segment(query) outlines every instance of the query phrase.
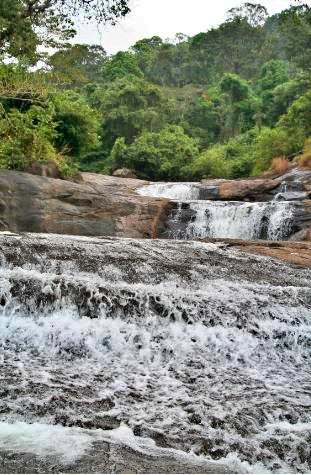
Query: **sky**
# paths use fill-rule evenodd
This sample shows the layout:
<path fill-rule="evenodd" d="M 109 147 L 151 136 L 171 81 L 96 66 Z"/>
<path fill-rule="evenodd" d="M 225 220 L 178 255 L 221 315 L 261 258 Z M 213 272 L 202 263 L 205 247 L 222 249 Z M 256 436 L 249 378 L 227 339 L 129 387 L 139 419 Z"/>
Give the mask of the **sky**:
<path fill-rule="evenodd" d="M 132 12 L 115 26 L 107 26 L 99 27 L 95 24 L 84 24 L 80 22 L 77 24 L 78 34 L 75 38 L 75 43 L 101 44 L 110 55 L 121 50 L 126 50 L 138 40 L 156 35 L 163 39 L 174 38 L 175 34 L 180 32 L 192 36 L 200 32 L 205 31 L 222 23 L 225 19 L 227 10 L 245 2 L 237 0 L 129 0 Z M 274 14 L 288 7 L 292 2 L 288 0 L 261 0 L 257 2 L 266 6 L 270 14 Z"/>

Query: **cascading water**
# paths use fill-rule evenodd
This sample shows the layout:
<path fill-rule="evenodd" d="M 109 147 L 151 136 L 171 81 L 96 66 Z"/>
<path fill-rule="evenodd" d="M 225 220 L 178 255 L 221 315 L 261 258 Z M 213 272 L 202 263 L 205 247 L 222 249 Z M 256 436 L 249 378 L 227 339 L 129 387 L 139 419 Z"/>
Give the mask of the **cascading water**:
<path fill-rule="evenodd" d="M 1 246 L 0 345 L 1 350 L 0 451 L 6 469 L 16 466 L 20 460 L 34 472 L 32 456 L 39 457 L 44 471 L 76 470 L 93 471 L 156 470 L 199 473 L 304 472 L 311 470 L 311 367 L 311 271 L 295 267 L 267 258 L 239 254 L 220 245 L 194 242 L 93 239 L 37 235 L 8 235 L 0 237 Z M 136 459 L 128 453 L 112 463 L 105 453 L 107 442 L 129 447 L 137 453 Z M 147 457 L 147 465 L 138 465 L 144 453 Z"/>
<path fill-rule="evenodd" d="M 253 203 L 231 202 L 215 202 L 198 201 L 194 202 L 189 202 L 189 208 L 195 212 L 195 216 L 186 227 L 185 235 L 179 237 L 194 238 L 206 238 L 204 237 L 219 238 L 254 239 L 266 238 L 270 240 L 281 240 L 289 235 L 291 230 L 291 220 L 293 212 L 292 204 L 287 202 L 276 203 Z"/>
<path fill-rule="evenodd" d="M 148 185 L 141 188 L 137 191 L 142 195 L 147 196 L 154 196 L 172 199 L 181 201 L 186 200 L 194 200 L 199 199 L 200 191 L 200 183 L 153 183 L 155 184 Z"/>
<path fill-rule="evenodd" d="M 208 238 L 262 239 L 275 240 L 282 240 L 287 238 L 293 233 L 293 219 L 297 203 L 281 200 L 280 192 L 280 201 L 262 202 L 253 203 L 217 201 L 199 199 L 204 193 L 204 186 L 198 183 L 172 183 L 164 184 L 160 183 L 143 187 L 137 191 L 143 195 L 156 196 L 169 198 L 175 202 L 167 226 L 166 236 L 170 238 L 181 239 Z M 282 190 L 287 194 L 287 187 L 283 183 Z"/>

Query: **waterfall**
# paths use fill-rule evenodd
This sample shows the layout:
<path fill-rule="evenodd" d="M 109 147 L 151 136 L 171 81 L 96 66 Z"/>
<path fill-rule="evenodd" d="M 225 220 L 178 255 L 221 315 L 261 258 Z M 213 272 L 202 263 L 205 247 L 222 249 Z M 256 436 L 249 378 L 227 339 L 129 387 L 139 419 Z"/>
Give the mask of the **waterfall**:
<path fill-rule="evenodd" d="M 311 336 L 311 271 L 263 257 L 253 256 L 251 266 L 248 258 L 220 245 L 191 241 L 100 239 L 42 235 L 1 235 L 0 296 L 0 346 L 1 352 L 0 453 L 15 454 L 14 463 L 32 463 L 31 454 L 42 458 L 45 470 L 58 463 L 58 471 L 75 471 L 71 464 L 81 461 L 84 473 L 91 466 L 101 473 L 105 441 L 130 448 L 139 462 L 144 453 L 160 464 L 179 463 L 179 473 L 196 472 L 182 465 L 187 460 L 200 465 L 200 472 L 208 473 L 214 463 L 213 473 L 289 472 L 310 470 L 311 402 L 310 378 Z M 133 456 L 121 452 L 121 460 L 133 460 Z"/>
<path fill-rule="evenodd" d="M 194 200 L 199 199 L 200 189 L 200 183 L 156 183 L 149 185 L 145 186 L 138 189 L 139 194 L 146 196 L 153 196 L 171 199 L 172 200 L 177 200 L 181 201 L 186 200 Z"/>
<path fill-rule="evenodd" d="M 139 189 L 139 193 L 143 195 L 156 196 L 169 198 L 175 202 L 168 221 L 166 236 L 170 238 L 180 239 L 209 238 L 256 239 L 281 240 L 287 239 L 292 234 L 293 230 L 295 211 L 297 205 L 292 201 L 284 201 L 280 193 L 277 199 L 270 202 L 256 202 L 252 203 L 246 202 L 199 200 L 200 195 L 204 195 L 204 186 L 198 183 L 154 184 Z M 286 195 L 287 189 L 284 183 L 282 189 Z"/>
<path fill-rule="evenodd" d="M 281 188 L 281 193 L 287 193 L 288 191 L 288 184 L 285 180 L 283 183 L 282 181 Z"/>
<path fill-rule="evenodd" d="M 291 203 L 283 202 L 277 204 L 273 203 L 259 203 L 195 201 L 197 202 L 189 202 L 189 209 L 195 213 L 192 220 L 188 223 L 185 233 L 174 236 L 174 230 L 171 237 L 177 237 L 190 239 L 195 238 L 224 238 L 247 239 L 255 239 L 266 238 L 270 240 L 281 240 L 285 238 L 290 234 L 293 211 Z M 176 216 L 171 215 L 171 220 L 176 221 Z"/>

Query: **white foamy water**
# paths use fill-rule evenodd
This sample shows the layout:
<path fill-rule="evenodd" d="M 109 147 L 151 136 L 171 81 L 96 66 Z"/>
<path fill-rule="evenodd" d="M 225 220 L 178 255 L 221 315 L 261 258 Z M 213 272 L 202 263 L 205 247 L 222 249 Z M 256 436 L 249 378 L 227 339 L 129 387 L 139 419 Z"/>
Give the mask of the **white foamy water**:
<path fill-rule="evenodd" d="M 293 214 L 293 206 L 291 202 L 271 202 L 257 203 L 206 201 L 191 201 L 189 204 L 190 209 L 195 212 L 193 221 L 189 223 L 186 229 L 186 237 L 190 239 L 196 237 L 203 238 L 207 237 L 216 238 L 258 239 L 264 236 L 270 240 L 281 240 L 287 237 L 290 233 Z"/>
<path fill-rule="evenodd" d="M 154 183 L 137 189 L 137 192 L 141 195 L 146 196 L 150 196 L 166 198 L 174 200 L 192 200 L 199 199 L 200 183 Z"/>
<path fill-rule="evenodd" d="M 5 422 L 0 422 L 0 449 L 9 452 L 33 454 L 41 458 L 56 458 L 66 465 L 73 462 L 81 457 L 91 448 L 92 440 L 86 431 L 60 427 L 37 423 L 29 424 L 22 422 L 9 423 Z"/>
<path fill-rule="evenodd" d="M 180 239 L 211 238 L 256 239 L 281 240 L 286 238 L 291 234 L 293 225 L 295 205 L 292 201 L 282 201 L 274 200 L 270 202 L 256 202 L 252 203 L 200 200 L 200 193 L 204 191 L 204 185 L 197 183 L 154 183 L 138 190 L 139 193 L 146 196 L 165 197 L 175 201 L 177 205 L 173 208 L 167 225 L 168 229 L 166 234 L 170 238 Z"/>
<path fill-rule="evenodd" d="M 125 424 L 121 424 L 118 428 L 111 430 L 89 430 L 77 428 L 70 428 L 40 423 L 27 424 L 22 422 L 9 423 L 0 421 L 0 451 L 4 451 L 11 459 L 16 453 L 21 469 L 27 471 L 22 459 L 30 455 L 36 458 L 32 466 L 37 469 L 38 473 L 45 472 L 47 468 L 53 467 L 53 474 L 56 468 L 70 469 L 71 473 L 80 472 L 82 467 L 89 472 L 103 472 L 105 468 L 110 470 L 124 467 L 131 472 L 127 467 L 133 465 L 133 461 L 126 460 L 127 450 L 143 458 L 146 456 L 147 465 L 150 470 L 150 459 L 159 460 L 167 466 L 168 470 L 173 466 L 175 472 L 174 461 L 180 469 L 186 468 L 188 473 L 249 473 L 243 463 L 237 459 L 227 460 L 228 465 L 220 462 L 210 462 L 201 457 L 194 454 L 187 454 L 178 450 L 157 447 L 152 439 L 135 436 L 132 430 Z M 107 465 L 107 457 L 112 460 Z M 16 466 L 15 460 L 12 467 Z"/>
<path fill-rule="evenodd" d="M 225 465 L 235 471 L 262 473 L 306 472 L 310 470 L 311 404 L 311 308 L 310 271 L 296 268 L 265 258 L 244 256 L 213 245 L 195 242 L 185 242 L 83 239 L 53 236 L 16 237 L 2 236 L 0 279 L 0 452 L 34 454 L 47 460 L 56 459 L 69 465 L 92 452 L 93 443 L 106 440 L 124 444 L 155 457 L 163 457 L 167 451 L 180 459 L 187 457 Z M 102 447 L 95 445 L 94 454 Z"/>

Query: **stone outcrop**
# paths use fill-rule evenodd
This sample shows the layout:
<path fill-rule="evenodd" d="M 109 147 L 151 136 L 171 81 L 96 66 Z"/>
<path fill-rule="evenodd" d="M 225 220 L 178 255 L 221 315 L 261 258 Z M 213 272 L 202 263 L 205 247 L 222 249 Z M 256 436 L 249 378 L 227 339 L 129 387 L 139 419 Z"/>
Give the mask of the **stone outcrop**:
<path fill-rule="evenodd" d="M 56 164 L 52 161 L 49 161 L 46 163 L 35 162 L 25 171 L 29 173 L 40 176 L 54 178 L 61 178 L 61 174 Z"/>
<path fill-rule="evenodd" d="M 114 178 L 115 177 L 124 178 L 137 178 L 137 177 L 134 172 L 134 171 L 131 170 L 126 168 L 122 168 L 117 170 L 113 173 Z"/>
<path fill-rule="evenodd" d="M 0 175 L 0 231 L 33 232 L 96 236 L 108 236 L 142 238 L 155 238 L 165 235 L 166 223 L 172 204 L 168 199 L 139 195 L 135 190 L 149 183 L 135 178 L 110 177 L 92 173 L 83 173 L 76 175 L 72 181 L 58 179 L 40 175 L 49 174 L 47 170 L 37 170 L 38 174 L 33 174 L 1 170 Z M 295 226 L 291 240 L 303 241 L 311 239 L 311 172 L 294 169 L 282 176 L 254 178 L 239 180 L 204 180 L 198 186 L 200 190 L 200 199 L 262 201 L 281 198 L 296 201 L 295 210 Z"/>
<path fill-rule="evenodd" d="M 311 171 L 306 170 L 304 171 L 296 168 L 283 175 L 249 178 L 237 180 L 203 180 L 202 183 L 203 186 L 200 192 L 200 199 L 212 199 L 228 201 L 232 200 L 243 201 L 268 201 L 272 199 L 277 195 L 287 189 L 292 193 L 300 193 L 299 199 L 304 199 L 311 198 Z"/>
<path fill-rule="evenodd" d="M 205 239 L 204 242 L 217 243 L 223 244 L 225 248 L 232 248 L 247 254 L 254 254 L 266 256 L 285 261 L 291 264 L 298 265 L 296 266 L 311 268 L 311 242 L 276 241 L 250 241 L 231 239 Z"/>
<path fill-rule="evenodd" d="M 155 238 L 163 225 L 166 215 L 168 200 L 157 198 L 147 198 L 137 195 L 134 190 L 144 182 L 133 179 L 110 177 L 88 173 L 81 174 L 76 183 L 69 181 L 10 171 L 0 171 L 0 231 L 54 233 L 93 236 L 103 235 L 144 238 Z"/>

